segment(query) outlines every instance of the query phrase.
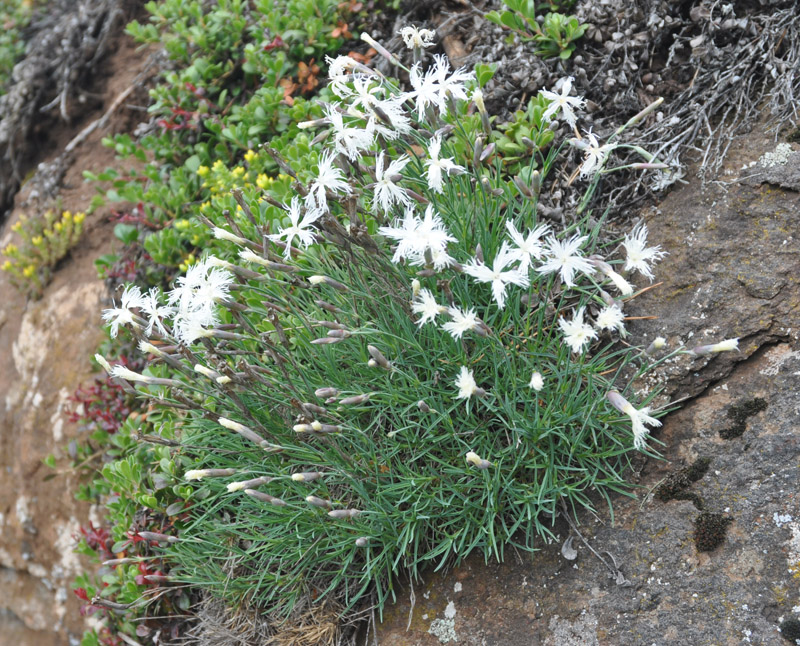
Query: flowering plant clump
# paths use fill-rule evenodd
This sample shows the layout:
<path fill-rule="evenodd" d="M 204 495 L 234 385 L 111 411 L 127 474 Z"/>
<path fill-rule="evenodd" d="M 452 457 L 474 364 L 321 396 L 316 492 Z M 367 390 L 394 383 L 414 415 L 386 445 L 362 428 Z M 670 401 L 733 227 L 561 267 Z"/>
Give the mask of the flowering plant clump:
<path fill-rule="evenodd" d="M 1 251 L 7 258 L 0 266 L 0 270 L 7 273 L 15 287 L 33 298 L 40 298 L 45 287 L 52 277 L 54 268 L 78 242 L 82 234 L 86 214 L 82 212 L 76 213 L 59 209 L 49 209 L 42 216 L 32 218 L 22 215 L 10 229 L 20 238 L 18 243 L 9 242 Z"/>
<path fill-rule="evenodd" d="M 201 585 L 233 600 L 249 600 L 285 617 L 302 600 L 328 597 L 349 608 L 367 593 L 380 606 L 392 593 L 395 575 L 460 559 L 475 550 L 502 558 L 506 544 L 532 550 L 536 537 L 552 538 L 552 519 L 564 509 L 591 508 L 591 494 L 624 490 L 629 455 L 648 450 L 648 429 L 660 424 L 641 396 L 623 394 L 662 346 L 645 349 L 617 342 L 625 332 L 625 304 L 664 252 L 647 244 L 645 224 L 626 237 L 620 254 L 583 215 L 561 227 L 537 217 L 537 202 L 562 146 L 538 150 L 524 177 L 508 177 L 494 145 L 475 76 L 438 56 L 423 67 L 427 37 L 409 32 L 407 40 L 421 60 L 408 70 L 410 91 L 346 55 L 330 61 L 330 101 L 319 119 L 299 125 L 315 132 L 316 169 L 300 176 L 273 149 L 268 150 L 292 182 L 290 191 L 264 191 L 260 204 L 248 204 L 239 193 L 241 217 L 213 220 L 215 253 L 200 259 L 167 293 L 128 286 L 118 306 L 103 313 L 113 335 L 124 327 L 136 334 L 153 363 L 142 372 L 105 364 L 111 375 L 129 382 L 170 412 L 182 446 L 172 457 L 190 517 L 175 523 L 175 541 L 164 544 L 172 580 Z M 582 168 L 591 194 L 618 144 L 613 136 L 601 146 L 594 135 L 582 139 L 576 128 L 573 144 L 587 152 Z M 548 115 L 576 124 L 582 104 L 566 79 L 550 100 Z M 380 53 L 397 62 L 378 42 L 363 36 Z M 643 149 L 644 168 L 659 166 Z"/>

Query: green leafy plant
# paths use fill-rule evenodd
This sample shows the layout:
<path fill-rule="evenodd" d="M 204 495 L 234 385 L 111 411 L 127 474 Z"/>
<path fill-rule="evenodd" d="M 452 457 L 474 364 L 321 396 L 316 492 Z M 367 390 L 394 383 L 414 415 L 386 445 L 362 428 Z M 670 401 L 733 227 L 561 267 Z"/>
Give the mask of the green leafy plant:
<path fill-rule="evenodd" d="M 589 25 L 581 25 L 575 16 L 568 16 L 556 11 L 547 12 L 544 17 L 540 26 L 536 14 L 536 3 L 532 0 L 506 0 L 507 10 L 488 12 L 485 16 L 487 20 L 512 31 L 524 41 L 532 41 L 537 44 L 536 54 L 545 58 L 558 56 L 563 59 L 570 58 L 575 48 L 575 41 L 582 37 Z"/>
<path fill-rule="evenodd" d="M 7 258 L 0 268 L 9 274 L 11 282 L 22 292 L 33 298 L 41 298 L 44 288 L 50 281 L 54 269 L 57 264 L 79 240 L 83 231 L 83 225 L 86 215 L 81 212 L 73 214 L 69 211 L 63 211 L 59 208 L 46 211 L 42 216 L 30 218 L 24 215 L 10 228 L 18 237 L 18 242 L 11 242 L 2 251 Z"/>
<path fill-rule="evenodd" d="M 314 139 L 298 133 L 293 146 L 262 148 L 279 171 L 255 191 L 249 181 L 260 169 L 216 163 L 196 170 L 208 186 L 242 181 L 228 196 L 234 206 L 222 217 L 209 211 L 201 218 L 215 239 L 168 293 L 143 294 L 136 286 L 127 287 L 120 305 L 105 312 L 113 333 L 126 327 L 153 361 L 143 372 L 105 365 L 112 376 L 130 382 L 156 409 L 177 445 L 165 453 L 172 494 L 182 496 L 186 511 L 160 546 L 171 579 L 213 592 L 235 606 L 254 604 L 278 622 L 319 599 L 347 612 L 369 596 L 380 608 L 392 596 L 397 575 L 456 562 L 475 550 L 501 559 L 507 546 L 534 551 L 537 537 L 552 538 L 554 517 L 592 507 L 593 494 L 630 493 L 626 475 L 632 453 L 648 450 L 648 429 L 660 424 L 647 405 L 652 393 L 635 405 L 622 396 L 653 364 L 662 343 L 646 349 L 618 339 L 626 334 L 623 307 L 636 293 L 627 278 L 653 276 L 649 268 L 664 252 L 646 245 L 647 227 L 637 227 L 621 243 L 604 236 L 602 218 L 577 217 L 558 231 L 539 218 L 537 206 L 567 143 L 532 139 L 530 161 L 513 177 L 478 98 L 474 76 L 439 59 L 427 74 L 439 82 L 406 94 L 391 81 L 342 56 L 332 64 L 332 105 L 298 129 L 324 128 Z M 616 152 L 622 127 L 602 144 L 593 136 L 568 142 L 585 154 L 580 169 L 584 205 Z M 103 474 L 140 506 L 159 511 L 168 501 L 135 486 L 149 477 L 138 465 L 119 460 Z M 564 83 L 561 96 L 544 91 L 530 109 L 537 133 L 559 114 L 570 122 L 583 102 Z M 659 163 L 642 150 L 648 169 Z"/>

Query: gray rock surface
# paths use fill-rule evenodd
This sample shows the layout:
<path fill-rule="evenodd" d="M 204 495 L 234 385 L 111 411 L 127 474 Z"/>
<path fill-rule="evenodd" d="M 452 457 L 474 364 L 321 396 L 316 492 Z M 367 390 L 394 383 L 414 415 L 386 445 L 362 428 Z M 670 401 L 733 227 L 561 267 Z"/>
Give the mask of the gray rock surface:
<path fill-rule="evenodd" d="M 799 194 L 741 177 L 739 170 L 769 150 L 768 138 L 760 131 L 733 147 L 724 180 L 702 187 L 693 181 L 644 215 L 650 229 L 650 240 L 670 253 L 657 268 L 658 285 L 625 306 L 628 316 L 658 316 L 635 323 L 635 337 L 665 336 L 673 349 L 682 343 L 689 347 L 739 336 L 741 352 L 692 358 L 684 354 L 666 362 L 641 387 L 663 389 L 663 399 L 691 398 L 667 418 L 657 437 L 665 461 L 649 460 L 633 478 L 639 486 L 635 499 L 617 497 L 613 522 L 600 501 L 596 518 L 584 515 L 580 530 L 605 560 L 617 563 L 630 585 L 617 585 L 604 565 L 576 538 L 577 560 L 565 560 L 559 544 L 545 545 L 534 556 L 507 550 L 504 563 L 488 562 L 475 555 L 447 574 L 433 574 L 415 585 L 415 606 L 411 607 L 408 587 L 399 593 L 399 603 L 387 609 L 378 635 L 381 646 L 433 646 L 442 643 L 489 646 L 649 645 L 709 646 L 790 644 L 778 631 L 782 620 L 800 616 L 800 440 L 797 423 L 800 412 L 800 289 Z M 669 475 L 669 482 L 700 458 L 711 460 L 706 475 L 685 487 L 678 499 L 663 501 L 658 488 Z M 447 618 L 452 632 L 431 634 L 431 623 Z M 697 526 L 702 513 L 710 513 L 716 527 Z M 705 541 L 719 539 L 718 546 L 706 552 L 697 548 Z M 563 519 L 558 526 L 563 541 L 571 534 Z"/>

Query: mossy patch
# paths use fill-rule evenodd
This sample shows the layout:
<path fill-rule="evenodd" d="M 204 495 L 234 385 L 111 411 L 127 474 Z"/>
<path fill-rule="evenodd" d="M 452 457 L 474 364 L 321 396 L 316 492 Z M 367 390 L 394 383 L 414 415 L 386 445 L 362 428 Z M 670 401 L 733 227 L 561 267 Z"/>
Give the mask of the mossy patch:
<path fill-rule="evenodd" d="M 762 398 L 757 397 L 734 404 L 727 412 L 727 416 L 732 422 L 731 426 L 720 430 L 719 434 L 722 439 L 730 440 L 739 437 L 745 432 L 747 419 L 766 409 L 768 403 Z"/>
<path fill-rule="evenodd" d="M 707 472 L 712 458 L 700 457 L 691 465 L 669 474 L 654 492 L 655 497 L 664 502 L 672 500 L 691 500 L 698 510 L 703 510 L 703 500 L 697 493 L 685 491 L 691 484 L 703 478 Z"/>
<path fill-rule="evenodd" d="M 696 518 L 695 525 L 694 539 L 698 551 L 705 552 L 711 552 L 724 542 L 728 526 L 734 519 L 719 512 L 703 512 Z"/>

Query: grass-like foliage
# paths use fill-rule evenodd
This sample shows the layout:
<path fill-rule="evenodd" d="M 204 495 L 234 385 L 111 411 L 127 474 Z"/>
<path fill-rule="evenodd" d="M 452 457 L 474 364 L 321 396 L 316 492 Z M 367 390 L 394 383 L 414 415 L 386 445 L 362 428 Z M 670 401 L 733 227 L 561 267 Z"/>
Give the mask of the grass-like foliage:
<path fill-rule="evenodd" d="M 163 544 L 172 579 L 209 589 L 231 601 L 255 603 L 280 617 L 323 597 L 350 608 L 367 594 L 382 607 L 398 575 L 456 562 L 475 550 L 502 559 L 506 545 L 533 551 L 537 537 L 550 537 L 556 515 L 591 507 L 596 497 L 629 490 L 624 477 L 632 451 L 646 451 L 647 427 L 660 423 L 620 395 L 647 366 L 659 343 L 646 350 L 625 342 L 624 304 L 636 294 L 625 276 L 652 279 L 650 266 L 663 252 L 646 246 L 647 229 L 640 225 L 617 246 L 583 215 L 558 227 L 537 217 L 538 195 L 549 187 L 564 141 L 534 151 L 528 168 L 509 178 L 473 73 L 451 69 L 444 56 L 407 70 L 411 91 L 344 55 L 330 63 L 332 102 L 323 107 L 323 117 L 300 127 L 318 134 L 297 172 L 269 148 L 284 177 L 249 204 L 238 189 L 239 213 L 214 216 L 213 252 L 192 265 L 169 293 L 128 288 L 119 307 L 104 312 L 114 335 L 122 325 L 131 329 L 155 361 L 142 374 L 105 364 L 112 375 L 130 381 L 172 415 L 169 425 L 182 444 L 171 459 L 189 511 L 174 520 L 175 541 Z M 590 134 L 570 140 L 586 154 L 580 169 L 586 194 L 574 203 L 584 205 L 613 158 L 621 129 L 602 145 Z M 574 125 L 583 100 L 571 95 L 568 78 L 557 91 L 540 94 L 536 129 L 551 130 L 557 117 Z M 430 37 L 408 34 L 420 60 Z M 364 37 L 379 53 L 396 61 L 380 44 Z M 634 148 L 648 160 L 639 167 L 659 167 L 645 151 Z"/>

